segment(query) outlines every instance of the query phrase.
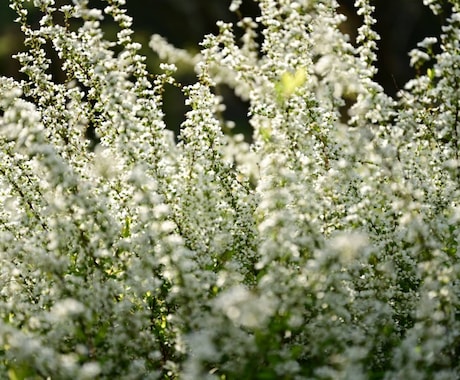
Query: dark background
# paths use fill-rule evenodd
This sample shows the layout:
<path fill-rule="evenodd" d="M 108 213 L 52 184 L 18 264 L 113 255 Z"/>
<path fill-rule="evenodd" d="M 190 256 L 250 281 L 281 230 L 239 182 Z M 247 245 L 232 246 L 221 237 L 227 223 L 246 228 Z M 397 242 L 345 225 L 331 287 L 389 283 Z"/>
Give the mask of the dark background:
<path fill-rule="evenodd" d="M 237 16 L 227 10 L 232 0 L 127 0 L 128 13 L 134 20 L 135 39 L 144 45 L 143 54 L 147 55 L 149 67 L 154 72 L 158 64 L 158 59 L 148 48 L 149 37 L 154 33 L 161 34 L 176 46 L 194 51 L 198 51 L 198 44 L 206 33 L 217 33 L 216 20 L 237 21 Z M 435 17 L 427 7 L 423 6 L 422 0 L 375 0 L 377 22 L 376 28 L 381 37 L 379 44 L 377 80 L 389 95 L 394 96 L 414 74 L 409 65 L 408 52 L 425 37 L 439 35 L 442 22 L 442 16 Z M 11 55 L 22 49 L 22 37 L 18 25 L 13 22 L 15 14 L 8 6 L 9 0 L 0 0 L 0 75 L 18 77 L 19 66 Z M 183 97 L 178 89 L 171 88 L 166 92 L 165 107 L 167 125 L 176 131 L 184 117 L 186 109 L 183 103 Z M 246 118 L 246 105 L 242 103 L 227 89 L 223 88 L 222 92 L 228 105 L 227 116 L 236 122 L 237 130 L 249 134 Z M 353 41 L 361 20 L 356 14 L 353 6 L 354 0 L 340 0 L 340 11 L 348 16 L 348 20 L 343 26 L 343 30 L 348 33 Z M 243 0 L 242 15 L 258 16 L 258 6 L 251 0 Z M 179 80 L 184 83 L 193 82 L 193 73 L 180 73 Z M 91 4 L 96 5 L 104 2 L 100 0 L 92 0 Z"/>

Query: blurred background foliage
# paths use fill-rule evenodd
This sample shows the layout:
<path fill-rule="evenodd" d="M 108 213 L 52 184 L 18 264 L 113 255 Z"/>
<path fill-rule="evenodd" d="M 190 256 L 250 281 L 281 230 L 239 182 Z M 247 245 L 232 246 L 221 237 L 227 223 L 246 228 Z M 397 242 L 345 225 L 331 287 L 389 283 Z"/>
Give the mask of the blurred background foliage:
<path fill-rule="evenodd" d="M 151 35 L 155 33 L 162 35 L 170 42 L 179 47 L 198 52 L 200 42 L 205 34 L 217 32 L 216 20 L 236 22 L 239 17 L 228 10 L 231 0 L 127 0 L 127 12 L 134 20 L 135 40 L 143 44 L 142 53 L 147 56 L 147 64 L 152 72 L 156 72 L 159 62 L 158 57 L 149 49 L 148 44 Z M 389 95 L 394 96 L 415 73 L 409 66 L 408 52 L 426 36 L 439 36 L 444 16 L 436 17 L 423 4 L 422 0 L 375 0 L 377 24 L 376 28 L 382 38 L 379 42 L 378 69 L 377 79 Z M 9 0 L 0 0 L 0 74 L 20 78 L 19 65 L 11 56 L 24 48 L 22 44 L 22 35 L 18 25 L 13 22 L 16 16 L 9 6 Z M 247 105 L 236 98 L 230 89 L 223 87 L 218 89 L 225 100 L 227 108 L 223 116 L 235 122 L 235 132 L 243 132 L 249 140 L 251 133 L 247 120 Z M 166 122 L 169 127 L 177 132 L 187 110 L 184 104 L 184 98 L 180 90 L 172 86 L 165 91 L 165 104 Z M 340 0 L 340 12 L 344 13 L 349 20 L 342 26 L 353 42 L 361 20 L 356 14 L 353 6 L 354 0 Z M 258 8 L 254 0 L 244 0 L 240 16 L 258 16 Z M 195 79 L 192 71 L 180 70 L 177 76 L 178 81 L 185 84 L 190 83 Z M 107 36 L 116 34 L 113 24 L 108 23 L 104 26 Z M 89 5 L 96 6 L 103 4 L 103 0 L 92 0 Z M 38 23 L 40 16 L 38 12 L 32 12 L 31 16 Z M 59 70 L 57 66 L 55 77 L 59 77 Z M 57 3 L 66 3 L 66 0 L 58 0 Z"/>

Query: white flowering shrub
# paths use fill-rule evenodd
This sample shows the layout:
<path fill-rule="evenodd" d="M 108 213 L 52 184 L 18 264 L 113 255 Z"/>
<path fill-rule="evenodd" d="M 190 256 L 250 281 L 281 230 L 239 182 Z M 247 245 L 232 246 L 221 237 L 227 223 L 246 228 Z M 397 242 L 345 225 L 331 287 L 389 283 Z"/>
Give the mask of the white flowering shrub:
<path fill-rule="evenodd" d="M 220 34 L 206 36 L 196 57 L 170 45 L 160 36 L 153 36 L 150 45 L 164 61 L 161 74 L 149 74 L 132 36 L 131 21 L 123 9 L 124 0 L 106 0 L 104 9 L 93 8 L 88 0 L 75 0 L 59 6 L 52 0 L 10 0 L 25 37 L 26 50 L 19 54 L 24 80 L 0 79 L 0 375 L 11 380 L 53 379 L 459 379 L 460 342 L 460 2 L 425 1 L 435 13 L 451 7 L 440 39 L 426 38 L 409 57 L 418 74 L 394 100 L 374 81 L 377 35 L 373 30 L 373 8 L 367 0 L 356 0 L 357 13 L 364 19 L 355 44 L 340 29 L 343 17 L 335 0 L 257 0 L 262 14 L 256 19 L 242 17 L 237 25 L 219 22 Z M 232 121 L 222 119 L 223 100 L 215 89 L 224 84 L 249 104 L 248 119 L 255 132 L 251 144 L 228 132 Z M 162 96 L 165 85 L 182 87 L 189 109 L 177 140 L 164 123 Z M 196 83 L 185 87 L 175 80 L 176 64 L 195 65 Z M 104 37 L 101 20 L 114 20 L 120 28 L 115 40 Z M 65 81 L 54 79 L 49 66 L 58 58 Z M 39 8 L 40 22 L 32 28 L 28 9 Z M 230 8 L 239 14 L 240 1 L 233 1 Z M 345 102 L 353 104 L 344 118 Z"/>

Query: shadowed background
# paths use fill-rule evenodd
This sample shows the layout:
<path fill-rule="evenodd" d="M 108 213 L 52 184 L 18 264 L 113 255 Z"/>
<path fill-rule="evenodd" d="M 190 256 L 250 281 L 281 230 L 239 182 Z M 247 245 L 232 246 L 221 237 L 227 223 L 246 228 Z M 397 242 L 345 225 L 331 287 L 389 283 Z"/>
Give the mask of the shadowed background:
<path fill-rule="evenodd" d="M 135 40 L 142 43 L 144 47 L 142 53 L 146 55 L 149 67 L 153 73 L 158 65 L 158 57 L 147 48 L 150 36 L 155 33 L 160 34 L 176 46 L 193 51 L 198 51 L 198 44 L 206 33 L 217 33 L 216 20 L 237 21 L 236 15 L 228 11 L 231 0 L 127 0 L 128 13 L 134 20 Z M 376 28 L 381 37 L 379 43 L 377 80 L 389 95 L 394 96 L 415 73 L 409 66 L 408 52 L 425 37 L 439 35 L 442 22 L 442 17 L 435 17 L 427 7 L 423 6 L 422 0 L 375 0 L 377 24 Z M 15 14 L 8 6 L 9 0 L 0 0 L 0 74 L 19 78 L 19 64 L 10 56 L 22 48 L 22 37 L 18 25 L 13 22 Z M 230 90 L 224 87 L 220 89 L 228 108 L 224 116 L 236 123 L 235 132 L 243 132 L 249 140 L 251 133 L 246 117 L 247 106 L 234 96 Z M 177 132 L 187 110 L 180 90 L 171 86 L 165 93 L 165 104 L 166 122 L 169 127 Z M 356 14 L 353 6 L 354 0 L 340 0 L 340 11 L 349 18 L 343 26 L 343 30 L 348 33 L 353 41 L 361 20 Z M 258 16 L 258 8 L 254 0 L 244 0 L 241 10 L 242 15 Z M 193 72 L 180 72 L 178 80 L 183 83 L 191 83 L 194 79 Z M 104 4 L 101 0 L 90 1 L 90 5 Z M 106 25 L 106 33 L 111 34 L 111 25 Z"/>

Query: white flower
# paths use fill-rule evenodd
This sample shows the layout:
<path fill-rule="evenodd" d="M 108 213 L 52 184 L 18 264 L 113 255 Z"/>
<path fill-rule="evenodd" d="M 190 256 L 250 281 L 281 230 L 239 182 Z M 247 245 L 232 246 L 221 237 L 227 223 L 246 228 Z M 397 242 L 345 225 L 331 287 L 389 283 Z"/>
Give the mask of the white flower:
<path fill-rule="evenodd" d="M 70 317 L 76 316 L 84 312 L 85 308 L 83 304 L 78 301 L 74 299 L 68 298 L 57 302 L 53 307 L 51 311 L 51 317 L 60 320 L 65 318 Z"/>
<path fill-rule="evenodd" d="M 215 302 L 216 307 L 223 311 L 228 318 L 236 324 L 251 328 L 263 328 L 264 324 L 273 311 L 273 303 L 266 297 L 258 297 L 241 285 L 233 287 L 219 295 Z"/>

